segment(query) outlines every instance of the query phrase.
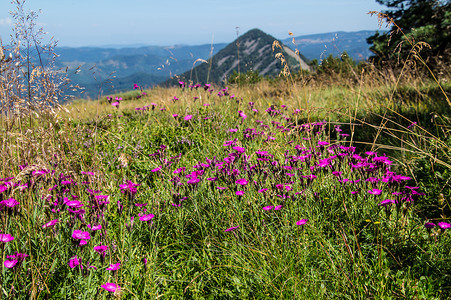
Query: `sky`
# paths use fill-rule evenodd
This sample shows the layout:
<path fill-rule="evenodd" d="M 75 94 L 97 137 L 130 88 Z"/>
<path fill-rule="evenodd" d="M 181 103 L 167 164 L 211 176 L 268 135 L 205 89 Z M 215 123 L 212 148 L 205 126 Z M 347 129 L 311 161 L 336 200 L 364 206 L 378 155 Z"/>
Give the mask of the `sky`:
<path fill-rule="evenodd" d="M 75 0 L 26 0 L 25 5 L 26 10 L 42 11 L 37 20 L 38 27 L 42 27 L 48 35 L 58 41 L 58 45 L 75 47 L 86 46 L 131 45 L 155 45 L 164 46 L 180 44 L 193 45 L 216 43 L 230 43 L 238 36 L 251 29 L 258 28 L 279 39 L 289 38 L 288 32 L 292 32 L 294 36 L 339 31 L 379 30 L 377 17 L 368 15 L 368 11 L 379 11 L 387 9 L 372 0 L 182 0 Z M 3 44 L 9 43 L 14 21 L 9 12 L 16 9 L 8 0 L 0 0 L 0 34 Z"/>

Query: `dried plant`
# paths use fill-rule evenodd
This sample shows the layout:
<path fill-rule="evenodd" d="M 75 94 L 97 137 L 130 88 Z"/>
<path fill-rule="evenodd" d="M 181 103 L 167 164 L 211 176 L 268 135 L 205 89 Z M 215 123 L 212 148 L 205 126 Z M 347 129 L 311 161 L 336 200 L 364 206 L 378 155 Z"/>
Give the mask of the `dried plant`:
<path fill-rule="evenodd" d="M 10 116 L 23 116 L 33 112 L 53 111 L 65 99 L 64 92 L 70 83 L 66 71 L 56 69 L 55 60 L 58 55 L 53 51 L 58 43 L 51 38 L 46 41 L 46 34 L 41 27 L 38 30 L 36 21 L 40 12 L 26 11 L 25 6 L 25 0 L 12 0 L 11 4 L 15 5 L 15 11 L 10 13 L 15 21 L 10 44 L 5 46 L 0 39 L 0 105 L 2 115 Z"/>

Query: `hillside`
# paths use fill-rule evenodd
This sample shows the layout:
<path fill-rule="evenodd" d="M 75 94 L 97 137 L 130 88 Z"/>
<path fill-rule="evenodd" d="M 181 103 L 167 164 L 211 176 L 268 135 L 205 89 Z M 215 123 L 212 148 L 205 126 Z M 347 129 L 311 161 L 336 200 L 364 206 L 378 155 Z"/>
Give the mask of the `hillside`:
<path fill-rule="evenodd" d="M 272 45 L 277 39 L 269 35 L 258 29 L 252 29 L 238 38 L 216 54 L 211 59 L 208 63 L 203 63 L 188 71 L 176 77 L 161 84 L 162 86 L 175 84 L 180 80 L 198 82 L 211 82 L 220 83 L 226 80 L 235 71 L 244 73 L 248 71 L 258 71 L 260 75 L 269 76 L 274 76 L 279 74 L 283 67 L 280 60 L 275 57 L 277 53 L 282 53 L 287 61 L 291 69 L 299 69 L 300 65 L 304 69 L 310 69 L 304 56 L 298 56 L 288 47 L 279 42 L 283 49 L 275 47 L 274 52 Z"/>

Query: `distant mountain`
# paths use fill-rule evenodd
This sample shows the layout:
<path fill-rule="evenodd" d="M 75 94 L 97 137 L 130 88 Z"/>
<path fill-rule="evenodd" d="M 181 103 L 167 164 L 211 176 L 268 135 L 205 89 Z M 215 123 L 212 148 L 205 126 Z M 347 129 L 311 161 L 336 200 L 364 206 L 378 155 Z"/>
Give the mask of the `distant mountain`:
<path fill-rule="evenodd" d="M 162 86 L 176 84 L 179 80 L 208 83 L 209 82 L 221 83 L 227 79 L 234 71 L 244 73 L 248 71 L 257 71 L 262 75 L 278 75 L 283 67 L 280 60 L 275 57 L 277 53 L 282 53 L 287 61 L 291 69 L 299 69 L 300 65 L 304 69 L 310 69 L 305 58 L 295 54 L 293 50 L 279 42 L 282 49 L 275 47 L 274 52 L 272 46 L 276 39 L 269 35 L 258 29 L 252 29 L 238 38 L 214 55 L 209 62 L 204 62 L 193 69 L 161 84 Z"/>
<path fill-rule="evenodd" d="M 132 85 L 127 87 L 123 84 L 134 78 L 136 83 L 143 86 L 153 86 L 165 80 L 175 74 L 179 74 L 191 68 L 196 59 L 200 58 L 206 60 L 228 44 L 214 44 L 212 45 L 198 45 L 194 46 L 178 45 L 165 47 L 159 46 L 150 46 L 135 48 L 123 48 L 119 49 L 111 48 L 101 48 L 85 47 L 79 48 L 57 47 L 56 52 L 59 56 L 56 62 L 57 66 L 63 69 L 68 68 L 71 80 L 75 83 L 85 88 L 82 96 L 96 98 L 101 86 L 110 86 L 112 81 L 116 89 L 111 92 L 128 90 Z M 143 78 L 139 80 L 138 74 Z"/>
<path fill-rule="evenodd" d="M 261 75 L 275 75 L 279 73 L 281 66 L 280 61 L 276 60 L 272 51 L 272 43 L 277 39 L 255 28 L 241 36 L 232 43 L 208 44 L 192 46 L 188 45 L 123 47 L 116 46 L 104 47 L 82 47 L 78 48 L 58 47 L 54 50 L 59 56 L 55 64 L 62 69 L 68 68 L 73 83 L 86 87 L 83 94 L 78 96 L 97 98 L 101 86 L 104 94 L 108 91 L 112 93 L 127 90 L 135 83 L 145 87 L 150 87 L 165 82 L 176 75 L 196 81 L 206 81 L 209 65 L 200 61 L 210 61 L 209 58 L 213 56 L 209 81 L 220 82 L 232 74 L 234 70 L 238 71 L 238 51 L 240 73 L 249 70 L 258 70 Z M 306 61 L 316 59 L 320 61 L 331 54 L 338 57 L 344 50 L 355 60 L 367 59 L 371 54 L 366 38 L 374 34 L 374 31 L 360 31 L 356 32 L 336 32 L 298 36 L 294 38 L 301 56 L 295 55 L 296 46 L 292 42 L 292 38 L 284 39 L 279 42 L 283 47 L 283 53 L 289 62 L 290 66 L 295 70 L 301 65 L 306 68 Z M 239 42 L 239 51 L 236 43 Z"/>
<path fill-rule="evenodd" d="M 334 32 L 319 34 L 305 35 L 294 37 L 296 44 L 292 43 L 293 38 L 281 40 L 292 49 L 296 49 L 296 45 L 300 52 L 310 60 L 316 59 L 319 61 L 326 58 L 330 55 L 337 56 L 346 51 L 350 57 L 357 61 L 363 60 L 367 60 L 372 54 L 369 49 L 369 46 L 366 41 L 368 37 L 375 34 L 375 31 L 369 31 L 347 32 L 340 31 L 338 32 Z"/>

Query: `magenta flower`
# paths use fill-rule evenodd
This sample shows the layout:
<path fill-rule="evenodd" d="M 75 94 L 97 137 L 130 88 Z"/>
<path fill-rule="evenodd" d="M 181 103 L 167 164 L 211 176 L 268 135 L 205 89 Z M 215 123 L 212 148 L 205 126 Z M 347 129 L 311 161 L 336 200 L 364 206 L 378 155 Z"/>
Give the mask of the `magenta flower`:
<path fill-rule="evenodd" d="M 113 292 L 120 291 L 121 287 L 118 285 L 114 283 L 106 283 L 100 286 L 102 287 L 102 288 L 110 292 Z"/>
<path fill-rule="evenodd" d="M 115 271 L 119 269 L 121 264 L 120 262 L 119 262 L 115 264 L 111 264 L 109 268 L 106 268 L 106 270 Z"/>
<path fill-rule="evenodd" d="M 215 187 L 219 190 L 223 190 L 227 189 L 227 187 Z"/>
<path fill-rule="evenodd" d="M 275 210 L 279 210 L 284 206 L 282 205 L 277 205 L 279 206 L 275 206 L 274 209 Z"/>
<path fill-rule="evenodd" d="M 373 190 L 369 190 L 368 193 L 375 195 L 380 195 L 382 192 L 382 190 L 378 189 L 371 189 Z"/>
<path fill-rule="evenodd" d="M 52 220 L 48 222 L 43 225 L 42 226 L 43 229 L 50 227 L 52 227 L 57 223 L 60 221 L 57 219 L 53 220 Z"/>
<path fill-rule="evenodd" d="M 159 166 L 156 168 L 151 170 L 151 172 L 157 172 L 161 171 L 162 167 L 160 166 Z"/>
<path fill-rule="evenodd" d="M 258 190 L 259 193 L 264 193 L 269 189 L 265 188 L 263 189 Z"/>
<path fill-rule="evenodd" d="M 235 230 L 240 226 L 238 225 L 239 226 L 231 227 L 226 229 L 225 232 L 227 232 Z"/>
<path fill-rule="evenodd" d="M 89 240 L 91 237 L 89 232 L 85 232 L 77 229 L 75 230 L 74 230 L 72 234 L 72 238 L 76 239 L 85 240 Z"/>
<path fill-rule="evenodd" d="M 71 201 L 67 201 L 66 200 L 65 205 L 70 207 L 73 208 L 80 208 L 84 206 L 82 202 L 75 200 Z"/>
<path fill-rule="evenodd" d="M 3 206 L 5 206 L 9 208 L 13 208 L 15 206 L 19 205 L 19 202 L 17 201 L 13 198 L 9 198 L 9 199 L 1 201 L 0 202 L 0 207 Z"/>
<path fill-rule="evenodd" d="M 193 116 L 192 115 L 188 115 L 184 117 L 184 120 L 187 121 L 191 119 L 192 119 Z"/>
<path fill-rule="evenodd" d="M 156 216 L 154 214 L 150 214 L 144 215 L 145 214 L 139 216 L 139 218 L 140 221 L 149 221 Z"/>
<path fill-rule="evenodd" d="M 70 259 L 68 263 L 70 268 L 72 269 L 81 264 L 81 259 L 76 256 Z"/>
<path fill-rule="evenodd" d="M 395 201 L 390 199 L 386 199 L 382 201 L 377 205 L 382 206 L 384 206 L 385 207 L 391 204 L 395 203 Z"/>
<path fill-rule="evenodd" d="M 232 149 L 240 153 L 244 153 L 245 152 L 245 148 L 237 146 L 233 147 Z"/>
<path fill-rule="evenodd" d="M 266 206 L 262 208 L 263 210 L 268 211 L 273 209 L 275 207 L 273 206 Z"/>
<path fill-rule="evenodd" d="M 439 222 L 438 225 L 441 229 L 447 229 L 451 227 L 451 224 L 450 224 L 446 222 Z"/>
<path fill-rule="evenodd" d="M 93 172 L 89 172 L 81 171 L 81 174 L 88 175 L 92 176 L 96 174 Z"/>
<path fill-rule="evenodd" d="M 119 104 L 119 102 L 115 102 L 111 104 L 113 106 L 117 108 L 118 108 Z"/>
<path fill-rule="evenodd" d="M 187 181 L 188 184 L 196 184 L 201 181 L 200 180 L 200 179 L 196 177 L 194 177 Z"/>
<path fill-rule="evenodd" d="M 98 252 L 100 254 L 104 253 L 108 248 L 108 246 L 104 245 L 100 245 L 98 246 L 94 246 L 94 251 Z"/>
<path fill-rule="evenodd" d="M 14 238 L 12 235 L 8 234 L 0 234 L 0 242 L 5 242 L 3 243 L 9 242 L 15 239 Z"/>
<path fill-rule="evenodd" d="M 248 184 L 248 181 L 246 179 L 242 178 L 240 180 L 239 178 L 236 182 L 237 185 L 240 185 L 244 186 Z"/>
<path fill-rule="evenodd" d="M 4 266 L 7 268 L 13 268 L 18 262 L 18 260 L 5 260 L 4 262 Z"/>
<path fill-rule="evenodd" d="M 242 196 L 246 193 L 243 191 L 236 191 L 236 195 L 238 196 Z"/>
<path fill-rule="evenodd" d="M 101 201 L 103 204 L 107 204 L 109 203 L 108 201 L 110 196 L 108 195 L 97 195 L 95 196 L 96 200 L 97 200 Z"/>
<path fill-rule="evenodd" d="M 29 256 L 29 255 L 23 253 L 15 252 L 15 254 L 13 255 L 7 256 L 7 260 L 4 261 L 4 266 L 7 268 L 12 268 L 16 266 L 19 263 L 25 260 L 25 258 Z"/>
<path fill-rule="evenodd" d="M 95 231 L 102 229 L 102 225 L 92 225 L 91 227 L 91 224 L 88 224 L 87 226 L 90 230 Z"/>
<path fill-rule="evenodd" d="M 308 221 L 308 219 L 302 219 L 298 221 L 297 220 L 296 225 L 300 226 L 305 225 Z"/>
<path fill-rule="evenodd" d="M 136 187 L 140 185 L 141 184 L 136 184 L 129 180 L 124 184 L 121 184 L 120 187 L 121 193 L 127 193 L 132 197 L 134 197 L 137 192 L 137 191 Z"/>

